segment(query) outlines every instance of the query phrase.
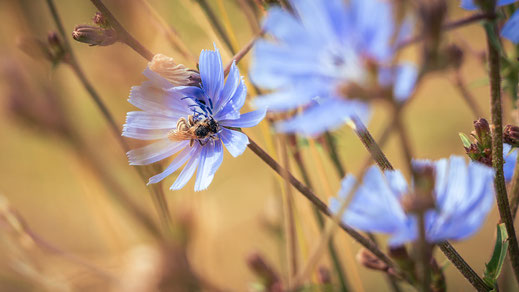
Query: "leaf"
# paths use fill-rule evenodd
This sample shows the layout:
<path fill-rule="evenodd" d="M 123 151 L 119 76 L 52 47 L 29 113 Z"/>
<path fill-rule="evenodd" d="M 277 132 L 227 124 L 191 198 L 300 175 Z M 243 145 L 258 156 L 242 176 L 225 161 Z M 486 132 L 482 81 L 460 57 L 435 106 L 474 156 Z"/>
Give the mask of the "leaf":
<path fill-rule="evenodd" d="M 466 148 L 470 148 L 472 144 L 470 140 L 465 134 L 460 132 L 459 135 L 464 147 Z"/>
<path fill-rule="evenodd" d="M 495 288 L 496 283 L 499 276 L 506 256 L 508 245 L 508 236 L 504 222 L 497 226 L 497 236 L 496 241 L 491 259 L 486 265 L 483 280 L 488 284 Z"/>

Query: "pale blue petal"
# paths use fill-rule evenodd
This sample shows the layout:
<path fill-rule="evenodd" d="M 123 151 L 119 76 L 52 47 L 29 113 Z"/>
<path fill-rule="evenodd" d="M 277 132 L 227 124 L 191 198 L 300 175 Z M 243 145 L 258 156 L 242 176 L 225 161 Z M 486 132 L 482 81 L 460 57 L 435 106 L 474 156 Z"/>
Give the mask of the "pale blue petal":
<path fill-rule="evenodd" d="M 229 152 L 234 158 L 242 154 L 245 150 L 249 142 L 247 135 L 237 131 L 226 129 L 224 128 L 219 134 L 219 136 L 222 141 Z"/>
<path fill-rule="evenodd" d="M 254 111 L 250 112 L 240 115 L 239 119 L 229 120 L 220 120 L 219 123 L 220 125 L 228 127 L 240 127 L 238 128 L 247 127 L 253 127 L 257 125 L 264 118 L 266 114 L 266 109 L 261 109 Z"/>
<path fill-rule="evenodd" d="M 395 233 L 405 227 L 407 217 L 400 204 L 400 193 L 395 193 L 389 185 L 386 178 L 377 166 L 372 166 L 365 174 L 362 184 L 358 189 L 352 201 L 349 206 L 344 219 L 345 223 L 364 231 L 371 232 Z M 398 174 L 394 176 L 402 176 Z"/>
<path fill-rule="evenodd" d="M 170 190 L 178 190 L 184 187 L 191 178 L 195 172 L 199 163 L 200 159 L 200 153 L 202 149 L 202 147 L 198 145 L 195 144 L 192 148 L 196 148 L 195 153 L 192 154 L 190 159 L 187 163 L 182 171 L 173 184 L 170 188 Z"/>
<path fill-rule="evenodd" d="M 399 198 L 408 192 L 408 184 L 401 172 L 397 171 L 385 171 L 384 174 L 385 174 L 388 185 L 393 193 Z"/>
<path fill-rule="evenodd" d="M 514 13 L 508 20 L 505 24 L 501 31 L 501 35 L 505 38 L 511 41 L 515 44 L 519 43 L 519 10 L 516 10 Z"/>
<path fill-rule="evenodd" d="M 153 113 L 141 111 L 133 111 L 127 113 L 126 122 L 128 125 L 136 128 L 147 129 L 175 129 L 178 120 L 166 116 L 158 115 Z"/>
<path fill-rule="evenodd" d="M 505 143 L 504 145 L 503 143 L 503 155 L 505 162 L 503 166 L 504 173 L 505 179 L 506 182 L 510 182 L 512 179 L 514 172 L 516 162 L 517 158 L 517 152 L 515 148 L 510 154 L 510 152 L 512 148 L 510 145 Z"/>
<path fill-rule="evenodd" d="M 326 1 L 304 0 L 292 0 L 291 2 L 292 6 L 295 11 L 296 15 L 299 16 L 300 21 L 310 35 L 315 36 L 320 36 L 324 42 L 324 40 L 333 40 L 334 38 L 333 31 L 334 33 L 332 22 L 336 19 L 331 19 L 326 8 Z"/>
<path fill-rule="evenodd" d="M 253 54 L 253 62 L 250 71 L 250 77 L 252 82 L 259 85 L 264 88 L 269 89 L 277 89 L 287 85 L 294 78 L 316 75 L 319 69 L 319 61 L 317 52 L 323 50 L 318 47 L 299 47 L 295 50 L 294 47 L 277 44 L 263 40 L 258 40 L 255 44 Z"/>
<path fill-rule="evenodd" d="M 165 116 L 178 120 L 180 117 L 188 115 L 190 112 L 188 106 L 188 101 L 182 99 L 184 96 L 174 88 L 166 90 L 152 86 L 150 82 L 145 82 L 140 86 L 136 86 L 132 87 L 128 101 L 135 106 L 147 112 Z"/>
<path fill-rule="evenodd" d="M 397 102 L 404 102 L 411 95 L 414 90 L 416 82 L 418 75 L 418 71 L 415 65 L 411 63 L 403 63 L 398 66 L 396 74 L 396 78 L 393 91 L 394 96 Z"/>
<path fill-rule="evenodd" d="M 166 138 L 152 144 L 139 148 L 131 150 L 127 153 L 130 165 L 145 165 L 153 163 L 169 157 L 173 155 L 188 145 L 189 141 L 185 141 L 175 142 L 170 140 Z"/>
<path fill-rule="evenodd" d="M 161 181 L 166 177 L 170 175 L 181 167 L 186 161 L 194 156 L 198 155 L 200 149 L 195 147 L 186 147 L 183 151 L 179 153 L 166 169 L 162 172 L 154 176 L 149 179 L 148 184 L 151 184 L 156 183 Z"/>
<path fill-rule="evenodd" d="M 230 101 L 225 105 L 223 109 L 214 114 L 215 119 L 219 120 L 232 119 L 237 119 L 240 115 L 240 110 L 243 106 L 245 102 L 247 93 L 247 89 L 244 83 L 243 78 L 240 78 L 240 83 L 236 91 Z"/>
<path fill-rule="evenodd" d="M 220 141 L 211 140 L 205 145 L 204 145 L 200 156 L 200 160 L 198 168 L 197 173 L 195 184 L 195 191 L 199 191 L 207 189 L 211 182 L 214 177 L 215 172 L 221 163 L 223 155 L 223 149 Z"/>
<path fill-rule="evenodd" d="M 292 119 L 282 122 L 276 123 L 276 129 L 281 132 L 296 132 L 304 135 L 315 136 L 327 130 L 332 130 L 339 127 L 356 115 L 362 118 L 367 118 L 369 115 L 369 109 L 367 105 L 361 102 L 335 99 L 328 99 L 317 105 L 314 105 Z"/>
<path fill-rule="evenodd" d="M 229 102 L 236 92 L 239 86 L 241 79 L 238 68 L 233 60 L 224 88 L 221 93 L 221 96 L 215 104 L 214 107 L 214 112 L 217 113 L 222 110 L 225 105 Z"/>
<path fill-rule="evenodd" d="M 200 74 L 204 90 L 206 94 L 209 98 L 213 100 L 213 103 L 217 103 L 222 89 L 224 84 L 224 75 L 222 62 L 221 57 L 219 52 L 215 47 L 215 51 L 206 50 L 202 50 L 199 59 L 199 64 Z"/>
<path fill-rule="evenodd" d="M 307 32 L 299 21 L 289 12 L 278 7 L 274 7 L 269 10 L 266 18 L 264 21 L 263 26 L 264 30 L 273 36 L 276 40 L 281 42 L 290 44 L 299 45 L 306 40 L 308 40 Z"/>
<path fill-rule="evenodd" d="M 170 131 L 170 129 L 146 129 L 136 128 L 130 125 L 125 124 L 123 127 L 122 137 L 123 136 L 130 138 L 138 139 L 143 140 L 156 140 L 160 139 L 167 138 Z"/>
<path fill-rule="evenodd" d="M 173 86 L 169 81 L 147 67 L 144 71 L 143 73 L 149 80 L 153 85 L 154 87 L 166 89 L 174 87 Z"/>

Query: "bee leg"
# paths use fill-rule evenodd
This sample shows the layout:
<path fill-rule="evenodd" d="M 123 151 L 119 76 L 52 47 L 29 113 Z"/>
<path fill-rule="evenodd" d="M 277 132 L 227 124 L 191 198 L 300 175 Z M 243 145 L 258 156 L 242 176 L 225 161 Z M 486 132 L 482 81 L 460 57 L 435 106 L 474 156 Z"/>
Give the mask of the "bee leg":
<path fill-rule="evenodd" d="M 191 139 L 190 142 L 189 146 L 190 144 L 190 147 L 192 147 L 194 143 L 194 139 Z"/>
<path fill-rule="evenodd" d="M 195 124 L 193 115 L 189 115 L 188 118 L 189 126 L 193 126 Z"/>
<path fill-rule="evenodd" d="M 207 144 L 207 142 L 203 143 L 201 140 L 197 140 L 201 146 L 203 146 Z"/>

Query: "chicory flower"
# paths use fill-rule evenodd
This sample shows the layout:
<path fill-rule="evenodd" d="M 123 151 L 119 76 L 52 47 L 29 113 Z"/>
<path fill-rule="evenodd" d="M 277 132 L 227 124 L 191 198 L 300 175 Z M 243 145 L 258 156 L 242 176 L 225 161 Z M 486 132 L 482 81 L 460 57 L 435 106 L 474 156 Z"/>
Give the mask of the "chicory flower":
<path fill-rule="evenodd" d="M 223 159 L 223 144 L 234 158 L 243 153 L 249 143 L 248 136 L 230 128 L 251 127 L 259 123 L 265 115 L 265 110 L 259 110 L 240 115 L 240 110 L 244 104 L 247 92 L 243 79 L 240 75 L 237 66 L 233 63 L 226 81 L 224 83 L 224 72 L 220 52 L 216 51 L 203 50 L 199 57 L 200 81 L 199 86 L 177 86 L 171 82 L 184 80 L 191 83 L 199 77 L 190 70 L 186 70 L 173 64 L 168 58 L 166 66 L 159 66 L 159 73 L 152 70 L 155 64 L 150 64 L 143 74 L 150 80 L 132 88 L 128 102 L 142 110 L 129 112 L 123 130 L 123 136 L 141 140 L 156 140 L 156 142 L 141 148 L 129 151 L 127 155 L 131 165 L 147 165 L 167 158 L 177 154 L 170 164 L 160 173 L 150 178 L 148 183 L 156 183 L 175 172 L 185 164 L 183 169 L 171 187 L 172 191 L 181 189 L 196 172 L 195 191 L 207 189 Z M 167 74 L 168 66 L 175 70 Z M 184 79 L 180 75 L 185 74 Z"/>
<path fill-rule="evenodd" d="M 277 124 L 277 130 L 284 132 L 296 132 L 308 135 L 317 135 L 326 130 L 337 128 L 355 115 L 366 121 L 369 116 L 369 108 L 366 102 L 360 99 L 359 94 L 345 90 L 350 84 L 373 88 L 372 83 L 377 83 L 376 87 L 392 88 L 395 99 L 399 102 L 404 101 L 413 91 L 417 75 L 416 67 L 408 63 L 400 64 L 394 67 L 389 67 L 396 49 L 394 38 L 401 40 L 409 31 L 410 23 L 405 21 L 402 30 L 396 31 L 390 1 L 368 0 L 289 0 L 294 13 L 275 7 L 270 9 L 263 25 L 265 32 L 274 39 L 259 39 L 254 46 L 252 69 L 250 73 L 252 81 L 259 86 L 272 91 L 255 100 L 256 105 L 268 107 L 270 111 L 283 112 L 303 108 L 303 111 L 294 117 Z"/>
<path fill-rule="evenodd" d="M 435 207 L 425 212 L 426 239 L 431 243 L 440 242 L 446 240 L 459 240 L 467 238 L 473 234 L 480 228 L 491 208 L 494 200 L 493 182 L 494 174 L 493 169 L 483 164 L 471 161 L 467 164 L 462 157 L 453 156 L 448 159 L 442 159 L 434 162 L 430 161 L 413 161 L 414 165 L 421 167 L 428 166 L 434 168 L 434 184 L 433 195 Z M 375 165 L 366 172 L 361 185 L 356 192 L 348 208 L 343 214 L 342 221 L 351 226 L 367 232 L 377 232 L 391 234 L 389 245 L 394 247 L 416 240 L 419 234 L 417 219 L 414 214 L 407 213 L 401 203 L 404 197 L 413 192 L 413 184 L 409 185 L 399 171 L 381 171 Z M 355 178 L 349 174 L 343 181 L 339 197 L 330 199 L 330 208 L 333 213 L 338 212 L 340 204 L 346 197 L 355 183 Z"/>

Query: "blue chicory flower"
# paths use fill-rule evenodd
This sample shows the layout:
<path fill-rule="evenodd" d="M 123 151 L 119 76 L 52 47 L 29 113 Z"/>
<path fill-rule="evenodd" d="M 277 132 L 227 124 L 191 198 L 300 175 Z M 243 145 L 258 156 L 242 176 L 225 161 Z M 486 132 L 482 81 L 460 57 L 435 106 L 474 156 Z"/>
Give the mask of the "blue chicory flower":
<path fill-rule="evenodd" d="M 440 242 L 446 240 L 460 240 L 468 237 L 479 229 L 492 206 L 494 198 L 493 191 L 493 182 L 494 172 L 492 168 L 477 162 L 466 163 L 462 157 L 453 156 L 448 159 L 443 159 L 434 162 L 428 161 L 413 161 L 415 165 L 426 166 L 433 166 L 435 171 L 435 180 L 434 193 L 436 208 L 426 212 L 425 219 L 427 241 L 433 243 Z M 406 214 L 401 204 L 402 197 L 412 191 L 402 174 L 398 171 L 381 171 L 374 165 L 367 171 L 361 184 L 342 218 L 343 222 L 364 231 L 386 233 L 391 235 L 389 245 L 395 247 L 417 239 L 418 235 L 417 218 L 412 214 Z M 341 203 L 346 197 L 355 183 L 355 178 L 349 174 L 343 181 L 339 197 L 330 199 L 330 208 L 332 212 L 337 213 Z"/>
<path fill-rule="evenodd" d="M 516 44 L 519 43 L 519 10 L 516 10 L 513 14 L 508 20 L 503 27 L 501 31 L 501 35 L 505 38 L 511 41 Z M 479 8 L 473 0 L 461 0 L 461 8 L 468 10 L 474 10 Z M 497 6 L 504 6 L 518 1 L 516 0 L 497 0 Z"/>
<path fill-rule="evenodd" d="M 516 148 L 512 150 L 512 146 L 508 144 L 504 143 L 503 146 L 504 163 L 503 167 L 505 179 L 506 182 L 510 182 L 513 176 L 514 171 L 517 158 L 517 153 Z"/>
<path fill-rule="evenodd" d="M 409 63 L 400 64 L 393 68 L 388 67 L 393 57 L 396 47 L 393 41 L 395 29 L 390 1 L 368 0 L 289 0 L 294 14 L 278 7 L 270 8 L 263 25 L 265 30 L 274 40 L 261 39 L 256 42 L 254 49 L 252 67 L 250 72 L 252 81 L 262 87 L 273 91 L 255 100 L 256 106 L 267 106 L 269 110 L 278 112 L 289 111 L 302 107 L 303 111 L 294 117 L 277 124 L 277 130 L 284 132 L 297 132 L 308 135 L 317 135 L 325 130 L 336 128 L 355 115 L 366 121 L 369 116 L 369 106 L 364 102 L 355 99 L 359 96 L 343 97 L 340 89 L 350 82 L 366 85 L 370 78 L 367 63 L 375 63 L 380 66 L 378 82 L 382 86 L 393 86 L 395 99 L 402 102 L 412 93 L 417 76 L 416 67 Z M 397 40 L 403 39 L 410 31 L 410 21 L 406 21 L 398 33 Z"/>
<path fill-rule="evenodd" d="M 203 50 L 200 55 L 199 63 L 201 86 L 174 86 L 166 79 L 148 68 L 143 73 L 150 80 L 132 88 L 129 99 L 130 103 L 142 110 L 128 112 L 122 136 L 142 140 L 159 140 L 154 143 L 127 153 L 131 165 L 147 165 L 177 154 L 168 167 L 162 172 L 150 178 L 148 183 L 157 183 L 186 164 L 171 188 L 173 190 L 181 189 L 196 172 L 195 191 L 207 189 L 223 159 L 223 144 L 234 158 L 243 153 L 249 142 L 247 135 L 228 127 L 251 127 L 256 125 L 265 117 L 265 110 L 259 110 L 240 115 L 240 110 L 244 104 L 247 92 L 246 86 L 234 62 L 225 83 L 221 56 L 215 47 L 215 51 Z M 192 132 L 191 137 L 179 133 L 179 128 L 185 129 L 201 123 L 208 125 L 198 132 Z M 191 140 L 193 133 L 198 136 Z M 192 124 L 189 125 L 190 115 Z"/>

